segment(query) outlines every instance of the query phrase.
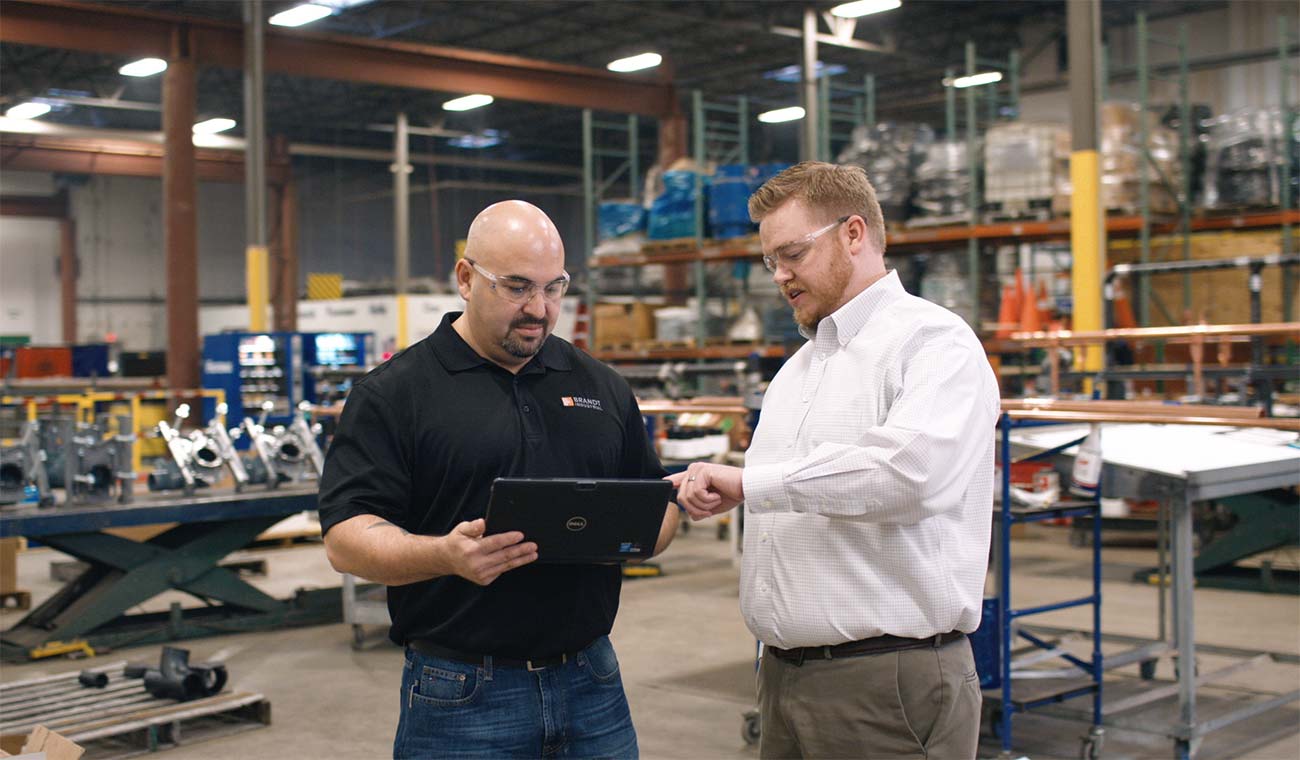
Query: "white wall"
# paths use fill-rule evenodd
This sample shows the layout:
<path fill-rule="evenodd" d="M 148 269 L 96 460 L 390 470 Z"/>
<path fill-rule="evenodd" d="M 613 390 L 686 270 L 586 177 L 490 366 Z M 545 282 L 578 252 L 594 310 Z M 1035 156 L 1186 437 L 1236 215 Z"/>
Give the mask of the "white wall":
<path fill-rule="evenodd" d="M 1294 40 L 1298 5 L 1292 0 L 1237 0 L 1217 9 L 1181 17 L 1150 22 L 1149 35 L 1165 40 L 1177 40 L 1179 24 L 1186 24 L 1190 59 L 1247 51 L 1268 50 L 1274 55 L 1268 61 L 1190 73 L 1188 85 L 1191 102 L 1208 104 L 1215 115 L 1246 107 L 1270 107 L 1279 104 L 1280 70 L 1276 60 L 1279 15 L 1288 15 Z M 1021 118 L 1069 124 L 1069 89 L 1024 95 L 1021 102 Z M 1106 29 L 1110 69 L 1127 69 L 1137 64 L 1135 26 Z M 1022 80 L 1027 87 L 1040 81 L 1056 79 L 1066 73 L 1057 70 L 1057 47 L 1055 42 L 1023 67 Z M 1152 78 L 1149 90 L 1152 103 L 1177 103 L 1178 96 L 1177 82 Z M 1152 42 L 1147 51 L 1151 65 L 1177 62 L 1177 52 L 1167 45 Z M 1137 82 L 1112 83 L 1107 94 L 1110 99 L 1137 99 Z M 1300 101 L 1300 78 L 1297 74 L 1296 60 L 1293 56 L 1289 101 L 1293 107 Z M 1030 46 L 1054 30 L 1040 25 L 1026 27 L 1023 37 Z"/>
<path fill-rule="evenodd" d="M 58 344 L 62 339 L 59 293 L 60 280 L 57 268 L 60 244 L 60 223 L 55 220 L 2 217 L 0 221 L 0 335 L 29 337 L 33 344 Z"/>

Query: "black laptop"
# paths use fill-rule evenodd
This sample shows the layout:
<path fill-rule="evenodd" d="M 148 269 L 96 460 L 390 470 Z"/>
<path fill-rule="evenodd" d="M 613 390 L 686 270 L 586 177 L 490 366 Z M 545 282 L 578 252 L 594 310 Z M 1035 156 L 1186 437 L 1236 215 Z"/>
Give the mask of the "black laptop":
<path fill-rule="evenodd" d="M 647 558 L 652 556 L 668 503 L 673 494 L 672 483 L 662 480 L 496 478 L 493 484 L 486 514 L 486 534 L 519 531 L 538 546 L 538 562 L 563 563 L 608 563 Z"/>

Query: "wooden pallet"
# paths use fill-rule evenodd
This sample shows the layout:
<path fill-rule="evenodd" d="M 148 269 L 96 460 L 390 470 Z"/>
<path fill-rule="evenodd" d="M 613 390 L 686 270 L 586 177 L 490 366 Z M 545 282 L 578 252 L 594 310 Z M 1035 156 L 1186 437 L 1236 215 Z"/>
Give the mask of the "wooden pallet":
<path fill-rule="evenodd" d="M 271 722 L 270 703 L 262 694 L 230 691 L 203 699 L 181 702 L 153 697 L 144 688 L 142 680 L 125 678 L 123 661 L 93 669 L 109 676 L 108 686 L 100 689 L 81 687 L 77 671 L 0 686 L 0 736 L 24 736 L 40 724 L 87 749 L 86 760 L 126 757 L 267 726 Z"/>
<path fill-rule="evenodd" d="M 694 238 L 677 238 L 675 239 L 648 241 L 642 245 L 642 254 L 649 256 L 691 252 L 699 248 L 698 241 Z"/>

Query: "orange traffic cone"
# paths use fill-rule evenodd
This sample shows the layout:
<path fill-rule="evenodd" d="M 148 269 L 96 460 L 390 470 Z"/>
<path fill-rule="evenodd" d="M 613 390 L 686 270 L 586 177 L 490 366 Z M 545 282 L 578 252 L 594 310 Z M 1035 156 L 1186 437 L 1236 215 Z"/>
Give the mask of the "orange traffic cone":
<path fill-rule="evenodd" d="M 586 300 L 582 298 L 578 304 L 573 333 L 571 342 L 574 346 L 583 350 L 588 350 L 590 332 L 589 327 L 589 315 Z"/>
<path fill-rule="evenodd" d="M 1040 280 L 1038 284 L 1036 303 L 1040 325 L 1047 325 L 1051 320 L 1055 311 L 1054 306 L 1054 301 L 1050 295 L 1045 280 Z"/>
<path fill-rule="evenodd" d="M 1011 333 L 1015 331 L 1018 321 L 1013 286 L 1006 285 L 1002 288 L 995 337 L 999 339 L 1004 339 L 1009 337 Z"/>
<path fill-rule="evenodd" d="M 1041 330 L 1042 323 L 1039 316 L 1038 306 L 1032 290 L 1026 290 L 1027 294 L 1021 305 L 1020 330 L 1028 332 L 1036 332 Z"/>

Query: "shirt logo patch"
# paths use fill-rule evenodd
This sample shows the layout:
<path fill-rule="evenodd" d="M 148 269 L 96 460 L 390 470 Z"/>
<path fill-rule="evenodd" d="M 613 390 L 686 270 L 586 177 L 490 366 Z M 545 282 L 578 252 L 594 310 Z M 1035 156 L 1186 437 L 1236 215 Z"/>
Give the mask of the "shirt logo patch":
<path fill-rule="evenodd" d="M 564 407 L 584 408 L 599 411 L 603 410 L 602 403 L 600 399 L 577 396 L 562 396 L 560 400 Z"/>

